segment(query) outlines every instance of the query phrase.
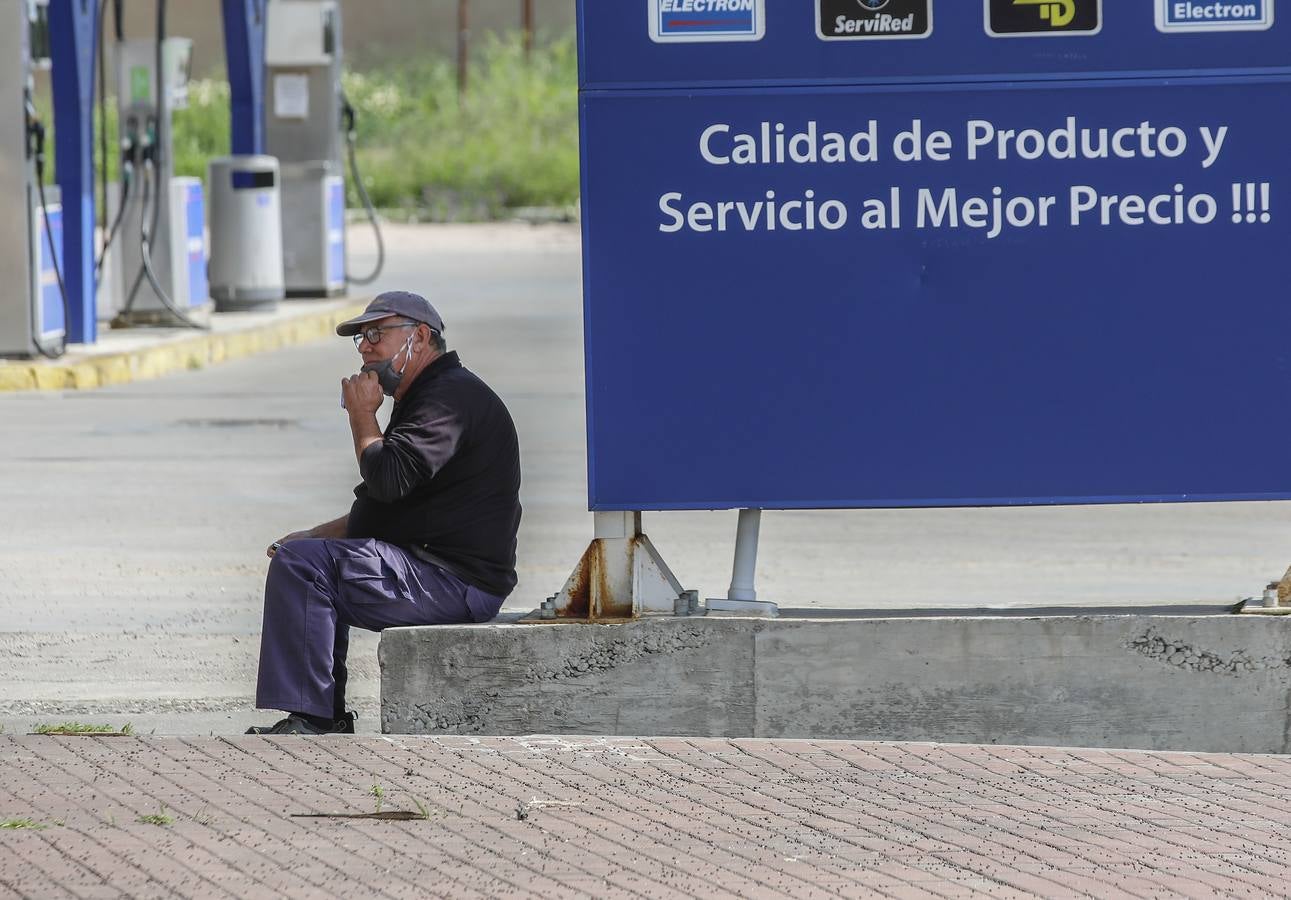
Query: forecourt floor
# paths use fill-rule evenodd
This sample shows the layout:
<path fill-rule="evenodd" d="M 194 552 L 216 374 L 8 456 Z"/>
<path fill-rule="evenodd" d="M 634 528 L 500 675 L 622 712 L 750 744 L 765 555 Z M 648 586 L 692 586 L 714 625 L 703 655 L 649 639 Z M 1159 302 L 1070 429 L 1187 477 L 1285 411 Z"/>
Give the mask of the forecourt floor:
<path fill-rule="evenodd" d="M 0 898 L 21 897 L 591 897 L 1285 897 L 1291 877 L 1291 760 L 1285 757 L 957 745 L 666 738 L 180 738 L 0 736 L 0 824 L 26 820 L 31 827 L 0 827 Z M 402 819 L 353 818 L 377 811 L 412 814 Z"/>
<path fill-rule="evenodd" d="M 176 734 L 238 733 L 267 717 L 251 711 L 268 543 L 287 532 L 333 518 L 348 508 L 358 478 L 346 419 L 338 404 L 339 379 L 356 370 L 357 356 L 349 340 L 330 337 L 146 380 L 86 390 L 0 392 L 0 725 L 10 733 L 69 718 Z M 758 561 L 758 597 L 789 607 L 885 609 L 1222 603 L 1255 594 L 1291 564 L 1291 502 L 1060 508 L 766 512 Z M 593 534 L 586 489 L 580 239 L 577 226 L 480 225 L 476 226 L 389 226 L 387 269 L 372 291 L 411 287 L 433 297 L 447 321 L 449 344 L 505 398 L 520 432 L 523 473 L 518 587 L 507 609 L 528 612 L 561 587 Z M 724 596 L 730 579 L 736 512 L 646 513 L 646 532 L 685 586 L 707 597 Z M 351 688 L 362 729 L 376 729 L 378 679 L 374 636 L 361 633 L 352 645 Z M 352 229 L 353 267 L 364 272 L 375 255 L 368 231 Z M 659 366 L 681 366 L 704 347 L 659 346 Z M 792 319 L 768 325 L 766 346 L 749 352 L 776 353 L 776 329 L 795 327 Z M 681 435 L 660 440 L 722 440 L 721 435 Z M 767 439 L 779 439 L 775 417 L 767 418 Z M 1233 441 L 1260 441 L 1259 434 L 1233 434 Z"/>

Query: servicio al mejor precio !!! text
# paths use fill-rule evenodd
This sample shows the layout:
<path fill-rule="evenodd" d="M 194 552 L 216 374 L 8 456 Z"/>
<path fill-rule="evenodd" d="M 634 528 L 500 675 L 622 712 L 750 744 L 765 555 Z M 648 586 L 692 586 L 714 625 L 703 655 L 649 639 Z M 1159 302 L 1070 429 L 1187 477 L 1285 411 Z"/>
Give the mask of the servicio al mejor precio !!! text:
<path fill-rule="evenodd" d="M 1072 185 L 1065 194 L 1066 209 L 1056 214 L 1060 195 L 1006 197 L 1001 187 L 993 187 L 989 196 L 967 194 L 956 188 L 918 188 L 908 192 L 894 185 L 882 197 L 867 198 L 859 203 L 859 227 L 868 230 L 900 230 L 909 219 L 917 229 L 962 228 L 985 231 L 988 238 L 998 237 L 1006 228 L 1048 227 L 1058 219 L 1073 227 L 1122 225 L 1133 226 L 1207 225 L 1219 218 L 1220 203 L 1213 195 L 1202 192 L 1188 194 L 1181 183 L 1169 190 L 1152 195 L 1102 193 L 1090 185 Z M 770 190 L 759 200 L 687 201 L 680 191 L 661 195 L 658 207 L 663 216 L 657 230 L 666 233 L 689 232 L 836 231 L 845 228 L 854 217 L 849 205 L 838 199 L 821 199 L 809 188 L 800 197 L 786 198 Z M 912 210 L 904 210 L 905 196 L 912 195 Z M 1260 220 L 1267 223 L 1270 217 L 1266 212 Z"/>

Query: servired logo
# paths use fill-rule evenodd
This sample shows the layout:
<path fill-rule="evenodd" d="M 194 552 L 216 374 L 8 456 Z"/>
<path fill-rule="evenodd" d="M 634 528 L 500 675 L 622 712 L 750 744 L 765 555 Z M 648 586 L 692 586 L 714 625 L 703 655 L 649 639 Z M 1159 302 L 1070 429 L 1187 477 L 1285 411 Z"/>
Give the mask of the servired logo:
<path fill-rule="evenodd" d="M 928 37 L 932 30 L 932 0 L 817 0 L 817 33 L 822 40 L 863 40 Z"/>

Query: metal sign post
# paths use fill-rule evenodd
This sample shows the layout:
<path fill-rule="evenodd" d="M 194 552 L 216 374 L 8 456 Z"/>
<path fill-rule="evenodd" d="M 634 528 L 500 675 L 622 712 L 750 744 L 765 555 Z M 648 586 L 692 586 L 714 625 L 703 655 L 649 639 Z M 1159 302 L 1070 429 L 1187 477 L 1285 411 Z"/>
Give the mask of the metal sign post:
<path fill-rule="evenodd" d="M 222 0 L 221 6 L 225 45 L 225 53 L 230 89 L 231 153 L 238 155 L 255 155 L 264 153 L 265 135 L 264 85 L 265 77 L 265 33 L 268 0 Z"/>
<path fill-rule="evenodd" d="M 67 326 L 67 341 L 75 343 L 93 343 L 97 338 L 94 268 L 94 245 L 95 211 L 92 143 L 95 42 L 95 31 L 100 13 L 98 1 L 52 0 L 49 5 L 50 47 L 52 61 L 51 84 L 54 96 L 55 159 L 63 214 L 63 276 L 70 316 Z"/>

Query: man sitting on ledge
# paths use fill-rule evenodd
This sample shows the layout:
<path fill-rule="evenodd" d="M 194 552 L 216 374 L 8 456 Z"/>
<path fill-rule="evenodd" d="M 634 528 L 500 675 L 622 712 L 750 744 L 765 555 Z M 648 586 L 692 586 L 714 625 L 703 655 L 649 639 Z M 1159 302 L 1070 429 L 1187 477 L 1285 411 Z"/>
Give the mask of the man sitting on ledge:
<path fill-rule="evenodd" d="M 354 714 L 345 712 L 346 658 L 350 625 L 378 632 L 386 627 L 484 622 L 494 617 L 516 583 L 515 550 L 521 512 L 519 450 L 514 424 L 504 404 L 482 380 L 462 366 L 455 352 L 445 352 L 443 320 L 425 297 L 396 290 L 378 295 L 362 314 L 336 327 L 339 336 L 353 336 L 363 359 L 362 372 L 341 380 L 342 404 L 347 411 L 361 478 L 349 514 L 310 530 L 291 533 L 270 546 L 256 702 L 258 709 L 281 709 L 289 715 L 272 726 L 249 728 L 248 734 L 316 734 L 354 731 Z M 389 423 L 383 434 L 375 416 L 386 394 L 395 398 Z"/>

